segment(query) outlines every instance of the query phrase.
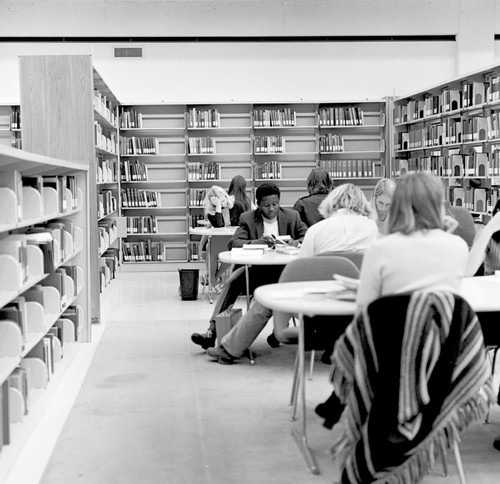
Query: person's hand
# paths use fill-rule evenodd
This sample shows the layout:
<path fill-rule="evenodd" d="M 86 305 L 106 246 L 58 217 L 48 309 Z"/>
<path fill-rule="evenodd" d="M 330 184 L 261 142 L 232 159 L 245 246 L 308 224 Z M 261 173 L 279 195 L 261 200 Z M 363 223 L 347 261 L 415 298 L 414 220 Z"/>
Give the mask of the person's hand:
<path fill-rule="evenodd" d="M 295 247 L 299 247 L 300 243 L 300 241 L 296 240 L 289 240 L 287 243 L 292 246 Z"/>
<path fill-rule="evenodd" d="M 451 216 L 449 215 L 445 215 L 444 218 L 444 230 L 449 233 L 453 233 L 455 231 L 459 224 L 457 220 Z"/>
<path fill-rule="evenodd" d="M 274 247 L 275 245 L 275 239 L 271 236 L 267 235 L 263 235 L 256 243 L 261 243 L 266 244 L 270 247 Z"/>
<path fill-rule="evenodd" d="M 221 202 L 218 197 L 214 196 L 213 195 L 210 199 L 210 201 L 214 206 L 217 212 L 221 210 Z"/>

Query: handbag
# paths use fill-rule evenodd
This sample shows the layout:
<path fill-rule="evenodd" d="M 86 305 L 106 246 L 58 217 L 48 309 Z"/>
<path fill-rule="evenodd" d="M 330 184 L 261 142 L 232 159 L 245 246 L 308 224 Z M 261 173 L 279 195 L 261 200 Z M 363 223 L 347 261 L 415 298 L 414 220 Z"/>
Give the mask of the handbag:
<path fill-rule="evenodd" d="M 215 317 L 216 331 L 218 345 L 220 345 L 222 339 L 236 324 L 240 320 L 242 316 L 242 312 L 241 308 L 234 308 L 232 304 L 224 311 L 220 313 Z"/>

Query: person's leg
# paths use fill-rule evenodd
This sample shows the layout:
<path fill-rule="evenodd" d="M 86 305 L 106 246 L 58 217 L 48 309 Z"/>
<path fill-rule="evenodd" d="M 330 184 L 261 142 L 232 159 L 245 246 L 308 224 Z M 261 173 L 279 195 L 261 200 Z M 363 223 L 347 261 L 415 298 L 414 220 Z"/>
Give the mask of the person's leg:
<path fill-rule="evenodd" d="M 289 313 L 277 312 L 273 312 L 273 320 L 274 328 L 273 332 L 278 341 L 282 343 L 297 343 L 298 339 L 298 327 L 290 327 L 290 320 L 293 315 Z"/>
<path fill-rule="evenodd" d="M 219 266 L 218 258 L 218 254 L 223 251 L 227 250 L 228 243 L 230 239 L 230 236 L 212 236 L 210 243 L 210 255 L 211 275 L 210 273 L 211 283 L 212 287 L 215 287 L 217 282 L 216 280 L 218 272 L 218 264 Z M 230 265 L 225 264 L 227 269 Z"/>
<path fill-rule="evenodd" d="M 256 338 L 265 326 L 272 314 L 271 310 L 266 308 L 256 301 L 254 299 L 249 309 L 233 328 L 223 337 L 220 345 L 233 359 L 240 358 Z M 217 352 L 213 352 L 209 350 L 208 355 L 216 357 L 221 357 Z"/>
<path fill-rule="evenodd" d="M 227 309 L 230 305 L 234 303 L 245 287 L 245 278 L 244 267 L 240 267 L 233 272 L 224 285 L 222 290 L 214 305 L 214 309 L 209 321 L 209 326 L 206 334 L 198 333 L 192 333 L 191 338 L 192 342 L 201 346 L 204 350 L 214 346 L 216 338 L 215 325 L 215 319 L 217 315 Z"/>

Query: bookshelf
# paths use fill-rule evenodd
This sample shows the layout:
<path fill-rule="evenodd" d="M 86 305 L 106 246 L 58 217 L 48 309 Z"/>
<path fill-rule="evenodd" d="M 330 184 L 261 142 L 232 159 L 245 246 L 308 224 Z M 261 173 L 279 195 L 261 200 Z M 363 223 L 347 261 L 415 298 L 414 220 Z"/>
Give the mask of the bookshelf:
<path fill-rule="evenodd" d="M 20 107 L 19 105 L 6 105 L 2 104 L 0 107 L 0 145 L 21 148 L 21 130 Z"/>
<path fill-rule="evenodd" d="M 500 183 L 500 65 L 478 71 L 394 100 L 393 119 L 393 133 L 394 155 L 392 162 L 392 176 L 399 176 L 405 173 L 419 170 L 434 173 L 442 178 L 445 189 L 445 196 L 452 204 L 468 208 L 477 219 L 484 222 L 488 220 L 499 196 Z"/>
<path fill-rule="evenodd" d="M 140 104 L 120 106 L 121 214 L 127 221 L 127 234 L 123 241 L 123 270 L 144 270 L 144 264 L 148 264 L 148 270 L 165 270 L 165 262 L 175 265 L 198 260 L 196 245 L 200 238 L 189 234 L 189 227 L 196 227 L 203 218 L 204 191 L 214 184 L 227 188 L 234 175 L 244 175 L 251 199 L 258 184 L 271 180 L 280 186 L 282 206 L 291 207 L 299 197 L 307 194 L 306 179 L 312 167 L 322 166 L 330 172 L 337 183 L 351 181 L 370 191 L 380 177 L 388 173 L 388 151 L 385 147 L 389 129 L 386 122 L 388 99 L 333 103 L 302 102 L 298 103 Z M 342 141 L 342 149 L 334 152 L 325 148 L 324 139 L 335 136 Z"/>
<path fill-rule="evenodd" d="M 89 341 L 91 337 L 90 312 L 90 265 L 87 191 L 88 193 L 88 167 L 73 162 L 56 159 L 4 146 L 0 146 L 0 247 L 0 384 L 2 390 L 1 406 L 0 459 L 0 482 L 4 480 L 16 458 L 49 402 L 51 393 L 75 354 L 79 343 Z"/>
<path fill-rule="evenodd" d="M 96 190 L 98 247 L 99 263 L 99 289 L 101 294 L 117 275 L 120 257 L 120 252 L 118 232 L 118 223 L 120 195 L 119 133 L 118 129 L 119 117 L 119 102 L 97 71 L 93 68 L 94 102 L 94 125 Z"/>

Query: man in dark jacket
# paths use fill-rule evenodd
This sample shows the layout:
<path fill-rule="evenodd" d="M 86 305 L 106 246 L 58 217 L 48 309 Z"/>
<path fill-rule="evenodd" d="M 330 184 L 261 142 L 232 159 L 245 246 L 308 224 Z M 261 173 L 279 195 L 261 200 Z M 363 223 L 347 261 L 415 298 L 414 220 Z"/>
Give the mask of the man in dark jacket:
<path fill-rule="evenodd" d="M 280 189 L 275 183 L 264 183 L 257 188 L 256 193 L 257 209 L 245 212 L 240 217 L 239 226 L 229 243 L 229 249 L 241 247 L 246 244 L 265 244 L 271 247 L 275 245 L 275 236 L 289 235 L 292 239 L 289 243 L 297 247 L 307 231 L 307 227 L 300 219 L 297 211 L 280 207 Z M 240 267 L 234 271 L 226 282 L 215 305 L 209 324 L 209 328 L 206 334 L 196 333 L 191 334 L 191 340 L 205 349 L 215 346 L 216 335 L 215 330 L 215 319 L 217 315 L 225 310 L 236 301 L 237 297 L 245 291 L 246 283 L 244 267 Z M 251 266 L 250 271 L 250 290 L 251 294 L 260 285 L 273 283 L 277 282 L 284 266 Z"/>

